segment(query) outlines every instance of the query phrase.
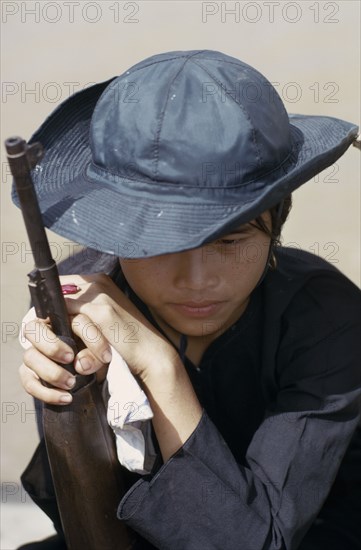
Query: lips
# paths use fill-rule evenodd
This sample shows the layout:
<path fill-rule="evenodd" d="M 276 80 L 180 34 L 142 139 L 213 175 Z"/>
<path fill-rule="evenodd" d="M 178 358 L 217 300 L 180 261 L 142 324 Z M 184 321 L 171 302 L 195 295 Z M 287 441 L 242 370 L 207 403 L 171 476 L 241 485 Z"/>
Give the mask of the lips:
<path fill-rule="evenodd" d="M 179 304 L 174 304 L 188 307 L 193 308 L 202 308 L 207 307 L 211 305 L 214 305 L 221 302 L 210 302 L 212 301 L 204 302 L 196 302 L 190 301 L 192 302 L 188 302 Z"/>
<path fill-rule="evenodd" d="M 175 304 L 171 304 L 172 307 L 182 314 L 189 317 L 195 317 L 197 318 L 208 317 L 214 314 L 219 310 L 223 303 L 224 302 L 185 302 L 187 303 Z"/>

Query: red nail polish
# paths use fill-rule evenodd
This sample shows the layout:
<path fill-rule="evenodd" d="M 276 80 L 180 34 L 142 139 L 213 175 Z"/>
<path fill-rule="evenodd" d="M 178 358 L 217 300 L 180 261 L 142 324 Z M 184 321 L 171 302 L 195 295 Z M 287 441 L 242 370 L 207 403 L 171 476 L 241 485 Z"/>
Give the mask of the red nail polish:
<path fill-rule="evenodd" d="M 77 285 L 73 284 L 63 284 L 65 285 L 61 285 L 63 295 L 74 294 L 80 291 L 81 290 Z"/>

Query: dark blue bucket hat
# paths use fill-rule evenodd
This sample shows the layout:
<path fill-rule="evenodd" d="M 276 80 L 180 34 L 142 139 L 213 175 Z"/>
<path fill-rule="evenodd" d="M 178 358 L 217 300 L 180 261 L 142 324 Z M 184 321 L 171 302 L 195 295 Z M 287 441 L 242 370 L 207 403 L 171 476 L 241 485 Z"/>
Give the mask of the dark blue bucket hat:
<path fill-rule="evenodd" d="M 34 135 L 31 141 L 40 141 L 46 150 L 43 160 L 34 169 L 33 176 L 45 225 L 62 236 L 101 251 L 119 256 L 139 258 L 182 251 L 200 246 L 217 238 L 237 226 L 252 220 L 338 159 L 356 138 L 358 129 L 354 124 L 334 118 L 319 116 L 288 115 L 280 98 L 268 80 L 247 64 L 216 51 L 181 51 L 160 54 L 142 61 L 117 78 L 90 87 L 72 96 L 57 108 Z M 15 190 L 12 197 L 18 203 Z"/>

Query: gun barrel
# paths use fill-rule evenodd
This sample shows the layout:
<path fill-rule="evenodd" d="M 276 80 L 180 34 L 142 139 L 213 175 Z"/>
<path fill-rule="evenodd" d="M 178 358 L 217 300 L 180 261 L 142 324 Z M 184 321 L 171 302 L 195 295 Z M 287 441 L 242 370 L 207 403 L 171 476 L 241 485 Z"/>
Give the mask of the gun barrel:
<path fill-rule="evenodd" d="M 72 334 L 65 302 L 62 295 L 57 266 L 52 256 L 34 186 L 31 176 L 31 170 L 43 156 L 43 147 L 38 143 L 28 145 L 21 137 L 11 137 L 4 142 L 10 167 L 19 199 L 21 209 L 36 267 L 45 281 L 50 301 L 49 308 L 49 314 L 54 332 L 61 337 L 71 338 Z M 37 314 L 40 318 L 43 312 L 37 310 Z"/>
<path fill-rule="evenodd" d="M 29 160 L 34 156 L 29 154 L 32 146 L 27 146 L 25 141 L 17 137 L 6 139 L 5 143 L 9 164 L 14 180 L 21 207 L 22 213 L 27 231 L 36 266 L 39 269 L 48 269 L 54 263 L 46 236 L 41 214 L 30 172 L 32 166 Z M 38 160 L 42 155 L 42 150 L 40 145 L 36 143 L 36 149 L 38 152 Z"/>

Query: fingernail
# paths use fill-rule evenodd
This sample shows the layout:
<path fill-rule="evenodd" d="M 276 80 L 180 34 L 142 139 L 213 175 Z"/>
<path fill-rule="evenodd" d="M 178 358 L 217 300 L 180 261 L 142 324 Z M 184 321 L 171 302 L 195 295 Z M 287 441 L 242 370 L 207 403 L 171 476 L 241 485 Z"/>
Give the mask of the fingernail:
<path fill-rule="evenodd" d="M 66 380 L 66 385 L 70 388 L 71 388 L 75 385 L 76 379 L 75 377 L 70 377 L 72 378 L 68 378 L 67 382 Z"/>
<path fill-rule="evenodd" d="M 73 353 L 69 352 L 66 352 L 63 357 L 64 361 L 67 361 L 65 362 L 70 363 L 73 359 Z"/>
<path fill-rule="evenodd" d="M 60 398 L 60 402 L 64 403 L 68 403 L 72 401 L 72 396 L 69 394 L 62 394 Z"/>
<path fill-rule="evenodd" d="M 103 354 L 103 361 L 106 363 L 110 363 L 112 359 L 112 355 L 110 351 L 108 350 L 106 350 Z"/>
<path fill-rule="evenodd" d="M 70 294 L 74 294 L 80 291 L 81 290 L 77 285 L 73 284 L 63 284 L 65 285 L 61 285 L 62 291 L 63 294 L 66 295 Z"/>
<path fill-rule="evenodd" d="M 79 360 L 82 370 L 85 371 L 89 370 L 92 368 L 92 364 L 90 360 L 84 357 L 85 358 L 79 358 Z"/>

